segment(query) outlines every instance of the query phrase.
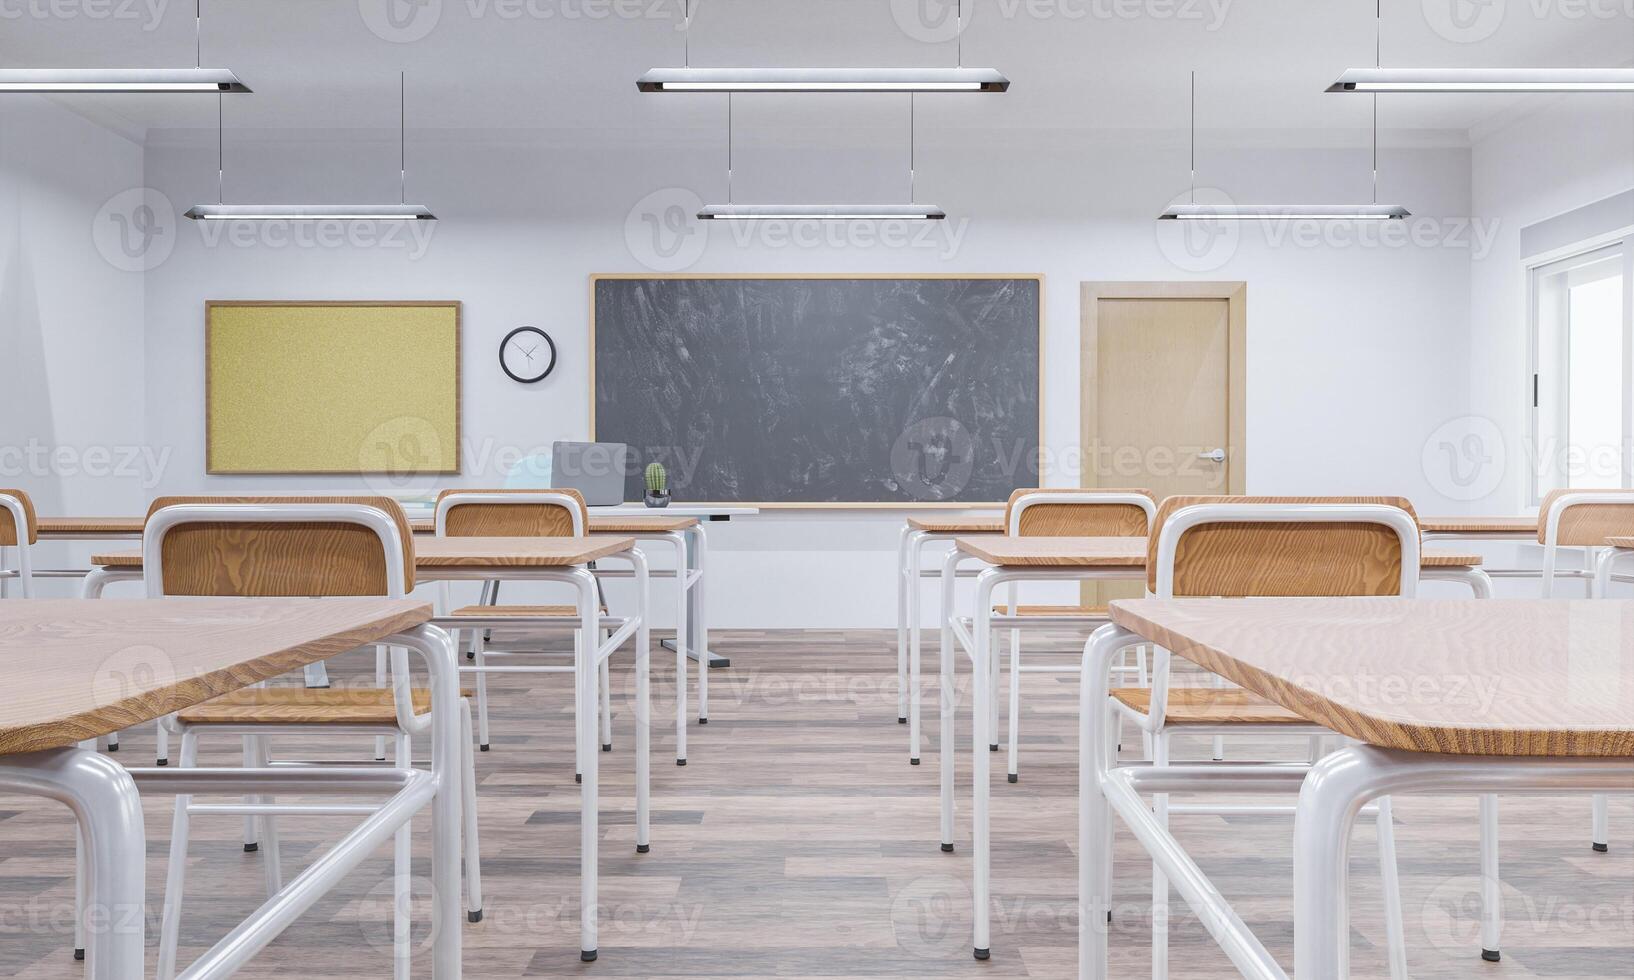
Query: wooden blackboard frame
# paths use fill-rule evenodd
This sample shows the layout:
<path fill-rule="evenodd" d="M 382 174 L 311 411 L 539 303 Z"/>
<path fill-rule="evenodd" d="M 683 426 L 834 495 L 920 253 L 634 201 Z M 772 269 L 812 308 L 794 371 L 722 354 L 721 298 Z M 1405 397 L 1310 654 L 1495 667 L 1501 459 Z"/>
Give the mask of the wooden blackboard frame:
<path fill-rule="evenodd" d="M 599 281 L 662 280 L 1022 280 L 1036 282 L 1038 290 L 1037 350 L 1038 430 L 1037 472 L 1042 473 L 1045 459 L 1045 414 L 1046 408 L 1044 363 L 1046 331 L 1044 275 L 1040 273 L 653 273 L 593 273 L 588 277 L 589 339 L 587 363 L 589 402 L 589 439 L 597 439 L 596 330 L 596 288 Z M 806 510 L 940 510 L 947 511 L 1003 508 L 1005 501 L 886 501 L 864 502 L 718 501 L 688 502 L 708 506 L 748 506 L 763 509 Z"/>

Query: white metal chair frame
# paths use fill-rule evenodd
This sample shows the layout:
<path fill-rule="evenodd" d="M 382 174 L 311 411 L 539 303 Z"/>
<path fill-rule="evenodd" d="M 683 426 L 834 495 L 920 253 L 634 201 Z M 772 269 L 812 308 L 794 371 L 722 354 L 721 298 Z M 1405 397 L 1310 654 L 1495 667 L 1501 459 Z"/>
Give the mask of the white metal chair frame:
<path fill-rule="evenodd" d="M 369 528 L 380 541 L 385 562 L 387 597 L 406 596 L 404 545 L 396 522 L 384 511 L 362 504 L 176 504 L 161 509 L 149 517 L 143 536 L 143 575 L 149 599 L 166 596 L 162 561 L 164 537 L 178 525 L 208 523 L 350 523 Z M 198 736 L 202 731 L 243 737 L 246 769 L 298 768 L 310 774 L 331 773 L 338 788 L 354 775 L 332 763 L 275 762 L 270 757 L 268 739 L 275 734 L 393 736 L 397 750 L 390 768 L 413 773 L 412 737 L 430 733 L 438 722 L 434 712 L 417 716 L 412 702 L 407 654 L 403 647 L 392 647 L 390 657 L 395 725 L 184 723 L 175 714 L 160 720 L 166 730 L 180 738 L 180 768 L 195 768 Z M 157 976 L 164 980 L 174 977 L 191 816 L 195 814 L 238 815 L 247 818 L 246 851 L 259 845 L 269 900 L 284 891 L 275 816 L 355 815 L 372 816 L 385 813 L 392 804 L 277 804 L 273 796 L 251 795 L 241 804 L 197 804 L 188 792 L 177 795 L 163 910 Z M 433 771 L 443 786 L 457 776 L 460 780 L 468 917 L 473 923 L 482 917 L 479 849 L 469 703 L 460 697 L 458 705 L 462 735 L 459 761 L 433 759 Z M 393 976 L 406 980 L 410 969 L 409 905 L 412 810 L 396 828 L 394 843 L 394 909 Z M 247 826 L 251 819 L 259 821 L 259 836 Z M 460 834 L 460 826 L 436 831 Z M 328 788 L 305 791 L 324 795 Z"/>
<path fill-rule="evenodd" d="M 1024 672 L 1075 676 L 1081 672 L 1081 663 L 1022 666 L 1021 659 L 1021 635 L 1025 628 L 1042 629 L 1105 623 L 1108 617 L 1100 614 L 1071 614 L 1056 616 L 1020 616 L 1020 582 L 1012 582 L 1008 591 L 1009 603 L 1008 614 L 997 621 L 1009 621 L 1010 685 L 1008 696 L 1008 782 L 1017 783 L 1019 778 L 1019 727 L 1021 676 Z M 1021 534 L 1022 517 L 1026 510 L 1035 505 L 1132 506 L 1140 508 L 1145 515 L 1149 534 L 1155 524 L 1158 505 L 1149 495 L 1134 493 L 1114 493 L 1086 490 L 1081 492 L 1052 491 L 1023 494 L 1011 507 L 1006 533 L 1013 536 Z M 996 739 L 997 726 L 1000 657 L 995 655 L 992 660 L 990 725 Z M 1147 648 L 1135 647 L 1136 663 L 1113 669 L 1135 673 L 1137 685 L 1148 686 Z M 997 751 L 997 744 L 989 743 L 990 750 Z"/>
<path fill-rule="evenodd" d="M 9 494 L 0 493 L 0 507 L 10 513 L 16 533 L 17 543 L 13 546 L 18 556 L 18 566 L 15 570 L 8 568 L 4 553 L 8 549 L 0 546 L 0 588 L 9 580 L 14 579 L 19 582 L 21 597 L 25 599 L 32 598 L 34 574 L 29 536 L 29 526 L 26 510 L 21 500 Z"/>

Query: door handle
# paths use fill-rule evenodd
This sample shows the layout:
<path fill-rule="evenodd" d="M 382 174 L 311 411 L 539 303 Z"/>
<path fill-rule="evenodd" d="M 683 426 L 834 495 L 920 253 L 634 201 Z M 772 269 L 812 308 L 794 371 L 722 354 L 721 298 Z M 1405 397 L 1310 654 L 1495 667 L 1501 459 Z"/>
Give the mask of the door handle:
<path fill-rule="evenodd" d="M 1199 453 L 1197 458 L 1219 463 L 1226 461 L 1226 452 L 1222 449 L 1218 448 L 1208 452 Z"/>

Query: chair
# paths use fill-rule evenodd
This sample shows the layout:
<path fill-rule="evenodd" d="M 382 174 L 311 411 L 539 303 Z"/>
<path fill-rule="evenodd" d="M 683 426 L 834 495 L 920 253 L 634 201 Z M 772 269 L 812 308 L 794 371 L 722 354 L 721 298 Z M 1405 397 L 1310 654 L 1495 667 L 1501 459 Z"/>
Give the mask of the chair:
<path fill-rule="evenodd" d="M 414 562 L 410 527 L 398 503 L 385 497 L 224 498 L 168 497 L 153 502 L 144 531 L 144 578 L 148 596 L 405 596 L 414 586 Z M 269 751 L 272 735 L 392 736 L 396 747 L 392 766 L 412 768 L 411 739 L 430 730 L 429 690 L 410 688 L 407 652 L 392 649 L 390 688 L 252 687 L 196 705 L 163 720 L 166 730 L 180 738 L 180 767 L 195 767 L 200 734 L 241 735 L 247 767 L 325 764 L 274 762 Z M 271 797 L 252 797 L 241 806 L 210 807 L 183 795 L 176 800 L 162 921 L 157 976 L 169 980 L 175 972 L 191 815 L 214 812 L 241 814 L 259 821 L 259 836 L 247 833 L 245 850 L 261 849 L 265 884 L 270 897 L 283 888 L 275 814 L 355 814 L 370 809 L 353 805 L 279 805 Z M 462 697 L 461 716 L 465 747 L 461 765 L 468 918 L 478 922 L 482 917 L 470 708 Z M 409 972 L 408 900 L 411 844 L 407 825 L 396 832 L 393 975 L 402 980 Z"/>
<path fill-rule="evenodd" d="M 31 551 L 38 538 L 36 513 L 29 495 L 20 489 L 0 489 L 0 586 L 14 579 L 19 582 L 21 598 L 33 598 L 33 567 Z M 4 559 L 4 548 L 16 548 L 18 557 L 16 569 L 7 568 Z"/>
<path fill-rule="evenodd" d="M 1322 498 L 1181 496 L 1166 499 L 1159 508 L 1148 547 L 1148 589 L 1156 597 L 1415 596 L 1420 566 L 1419 531 L 1409 503 L 1401 498 Z M 1169 765 L 1171 735 L 1285 734 L 1311 737 L 1313 761 L 1328 730 L 1238 687 L 1170 688 L 1170 651 L 1158 648 L 1152 665 L 1151 688 L 1113 689 L 1113 708 L 1150 737 L 1152 764 Z M 1389 799 L 1378 802 L 1377 821 L 1392 976 L 1399 980 L 1406 976 L 1405 949 Z M 1167 978 L 1168 882 L 1165 874 L 1153 869 L 1153 980 Z M 1166 794 L 1155 795 L 1153 812 L 1166 824 L 1170 813 L 1293 813 L 1293 806 L 1170 805 Z"/>
<path fill-rule="evenodd" d="M 522 537 L 584 536 L 589 526 L 588 510 L 580 493 L 572 489 L 515 489 L 507 490 L 444 490 L 438 497 L 434 532 L 440 536 L 499 536 Z M 543 655 L 537 650 L 499 650 L 489 648 L 489 630 L 473 630 L 469 655 L 475 666 L 461 669 L 476 675 L 478 742 L 481 751 L 490 751 L 489 716 L 486 676 L 491 670 L 487 659 Z M 499 581 L 485 582 L 479 604 L 451 610 L 451 617 L 558 617 L 565 623 L 578 612 L 572 605 L 539 605 L 497 606 Z M 600 730 L 602 751 L 611 751 L 610 675 L 608 661 L 600 662 Z M 525 665 L 500 668 L 508 672 L 551 673 L 574 673 L 577 667 L 554 665 Z M 583 656 L 586 648 L 582 635 L 574 630 L 574 660 Z M 576 745 L 576 771 L 582 779 L 584 747 Z M 576 686 L 575 717 L 586 707 L 577 703 Z"/>
<path fill-rule="evenodd" d="M 1538 540 L 1543 547 L 1541 574 L 1541 598 L 1553 598 L 1556 581 L 1560 574 L 1559 561 L 1561 548 L 1585 548 L 1585 569 L 1570 572 L 1573 577 L 1586 578 L 1590 598 L 1604 598 L 1609 588 L 1612 551 L 1605 546 L 1607 537 L 1634 534 L 1634 490 L 1583 490 L 1561 489 L 1550 492 L 1545 498 L 1540 509 Z M 1592 798 L 1591 845 L 1594 852 L 1609 852 L 1609 818 L 1607 796 L 1597 795 Z"/>
<path fill-rule="evenodd" d="M 1147 537 L 1158 507 L 1150 491 L 1139 489 L 1032 488 L 1015 490 L 1007 502 L 1004 519 L 1005 532 L 1011 536 Z M 1010 683 L 1008 709 L 1008 782 L 1019 782 L 1019 727 L 1021 675 L 1025 673 L 1078 674 L 1082 666 L 1075 664 L 1021 666 L 1021 625 L 1010 629 Z M 1017 585 L 1010 586 L 1008 605 L 995 607 L 996 614 L 1033 618 L 1041 626 L 1106 622 L 1107 612 L 1105 606 L 1063 605 L 1020 605 Z M 991 732 L 997 733 L 999 657 L 993 657 Z M 1144 647 L 1138 649 L 1135 668 L 1142 686 L 1146 683 L 1146 657 Z M 996 751 L 998 745 L 989 742 L 990 749 Z"/>

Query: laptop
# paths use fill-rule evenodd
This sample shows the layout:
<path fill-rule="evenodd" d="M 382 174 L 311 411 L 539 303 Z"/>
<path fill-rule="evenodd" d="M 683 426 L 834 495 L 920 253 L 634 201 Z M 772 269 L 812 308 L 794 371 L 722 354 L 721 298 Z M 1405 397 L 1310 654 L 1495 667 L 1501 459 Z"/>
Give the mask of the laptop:
<path fill-rule="evenodd" d="M 578 490 L 588 506 L 618 505 L 624 502 L 629 447 L 622 443 L 557 442 L 553 443 L 551 478 L 554 488 Z"/>

